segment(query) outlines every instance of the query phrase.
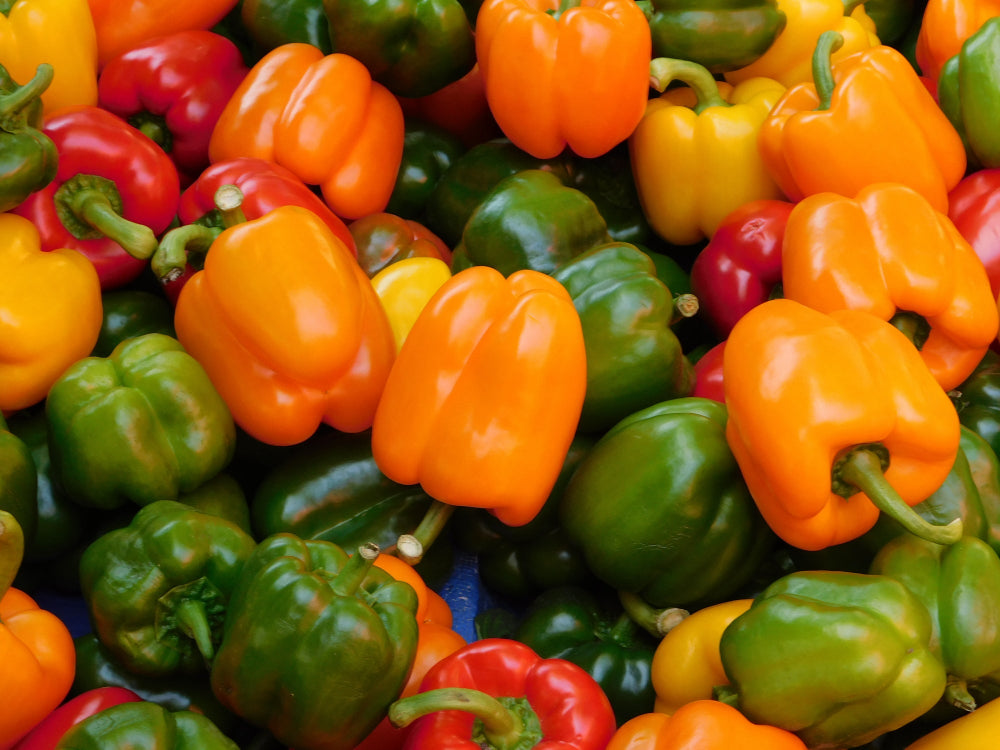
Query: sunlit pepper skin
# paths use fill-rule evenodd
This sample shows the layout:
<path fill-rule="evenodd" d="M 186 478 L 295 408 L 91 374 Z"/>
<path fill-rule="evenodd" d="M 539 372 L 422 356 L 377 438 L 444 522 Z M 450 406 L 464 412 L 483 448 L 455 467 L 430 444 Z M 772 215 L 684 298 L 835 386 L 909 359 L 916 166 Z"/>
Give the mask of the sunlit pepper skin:
<path fill-rule="evenodd" d="M 782 254 L 782 286 L 784 296 L 825 313 L 840 309 L 864 310 L 906 329 L 931 373 L 946 391 L 956 387 L 974 370 L 996 337 L 1000 319 L 983 263 L 945 215 L 937 211 L 916 191 L 899 184 L 883 183 L 863 188 L 853 200 L 833 193 L 812 194 L 798 203 L 788 216 Z"/>
<path fill-rule="evenodd" d="M 916 44 L 915 57 L 922 73 L 936 82 L 945 63 L 960 51 L 963 43 L 989 19 L 1000 14 L 1000 3 L 996 0 L 928 0 L 923 12 Z"/>

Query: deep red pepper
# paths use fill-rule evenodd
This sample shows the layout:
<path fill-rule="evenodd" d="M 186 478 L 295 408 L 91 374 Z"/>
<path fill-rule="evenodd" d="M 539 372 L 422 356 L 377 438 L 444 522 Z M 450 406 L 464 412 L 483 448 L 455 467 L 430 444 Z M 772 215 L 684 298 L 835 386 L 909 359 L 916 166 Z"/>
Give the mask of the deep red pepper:
<path fill-rule="evenodd" d="M 1000 167 L 976 170 L 964 178 L 949 193 L 948 215 L 960 233 L 970 244 L 985 266 L 994 297 L 1000 294 Z"/>
<path fill-rule="evenodd" d="M 486 99 L 484 86 L 479 66 L 475 65 L 471 70 L 458 80 L 429 95 L 417 98 L 397 97 L 406 117 L 419 119 L 438 126 L 459 138 L 467 148 L 503 135 L 493 116 Z"/>
<path fill-rule="evenodd" d="M 169 154 L 181 175 L 182 184 L 188 184 L 209 164 L 208 143 L 215 124 L 224 107 L 248 71 L 238 48 L 230 39 L 208 30 L 191 29 L 150 40 L 112 59 L 102 68 L 98 81 L 98 105 L 121 117 L 148 135 Z"/>
<path fill-rule="evenodd" d="M 144 269 L 157 244 L 156 237 L 167 229 L 176 214 L 180 192 L 178 173 L 170 158 L 145 135 L 114 114 L 98 107 L 79 106 L 60 109 L 44 122 L 43 131 L 55 144 L 58 152 L 58 169 L 55 179 L 43 189 L 32 194 L 12 211 L 32 221 L 39 231 L 42 249 L 72 248 L 81 252 L 95 265 L 103 290 L 120 287 L 134 280 Z"/>
<path fill-rule="evenodd" d="M 776 200 L 757 200 L 744 204 L 726 216 L 708 243 L 695 258 L 691 272 L 691 286 L 700 303 L 700 313 L 719 337 L 726 338 L 737 321 L 750 309 L 767 300 L 781 280 L 781 248 L 788 216 L 794 203 Z"/>
<path fill-rule="evenodd" d="M 521 747 L 542 750 L 604 750 L 617 727 L 608 697 L 589 673 L 572 663 L 561 659 L 542 659 L 528 646 L 510 639 L 492 638 L 475 641 L 446 656 L 426 673 L 418 694 L 399 700 L 390 709 L 389 718 L 396 725 L 413 724 L 404 750 L 479 750 L 492 731 L 501 731 L 503 743 L 495 736 L 492 746 L 513 746 L 522 730 L 528 733 Z M 488 714 L 485 738 L 474 739 L 475 716 L 468 710 L 443 710 L 437 701 L 452 695 L 453 688 L 505 699 L 506 707 L 519 718 L 513 720 L 514 728 L 503 726 L 506 717 L 501 714 Z M 472 693 L 462 692 L 471 699 Z"/>
<path fill-rule="evenodd" d="M 725 344 L 725 339 L 704 353 L 694 364 L 695 382 L 693 389 L 692 396 L 712 399 L 721 403 L 725 403 L 723 380 L 723 359 Z"/>
<path fill-rule="evenodd" d="M 89 717 L 107 708 L 124 703 L 142 701 L 141 697 L 132 691 L 121 687 L 107 686 L 89 690 L 71 699 L 54 710 L 39 724 L 13 746 L 10 750 L 54 750 L 62 737 L 71 727 Z"/>

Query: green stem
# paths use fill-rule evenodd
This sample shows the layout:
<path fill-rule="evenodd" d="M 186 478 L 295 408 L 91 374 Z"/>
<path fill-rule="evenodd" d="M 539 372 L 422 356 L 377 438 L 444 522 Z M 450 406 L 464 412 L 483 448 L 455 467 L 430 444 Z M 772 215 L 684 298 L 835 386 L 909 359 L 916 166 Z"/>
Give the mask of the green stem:
<path fill-rule="evenodd" d="M 734 708 L 738 708 L 739 698 L 737 691 L 732 685 L 722 685 L 713 687 L 713 699 L 726 704 Z"/>
<path fill-rule="evenodd" d="M 168 283 L 179 277 L 184 271 L 188 263 L 205 256 L 216 238 L 221 234 L 222 229 L 193 224 L 172 229 L 164 235 L 151 259 L 151 268 L 158 279 L 163 283 Z"/>
<path fill-rule="evenodd" d="M 711 73 L 704 66 L 690 61 L 663 57 L 653 59 L 650 64 L 650 86 L 660 92 L 664 92 L 672 81 L 680 81 L 690 87 L 695 93 L 697 102 L 693 110 L 697 115 L 709 107 L 716 106 L 729 107 L 729 103 L 724 100 L 719 91 L 717 82 Z"/>
<path fill-rule="evenodd" d="M 955 707 L 968 712 L 975 710 L 977 706 L 976 701 L 968 691 L 966 681 L 961 679 L 949 676 L 946 686 L 944 697 L 945 702 Z"/>
<path fill-rule="evenodd" d="M 963 521 L 958 517 L 945 526 L 931 524 L 923 518 L 906 503 L 886 479 L 883 473 L 888 465 L 874 445 L 861 445 L 849 450 L 835 462 L 832 474 L 832 488 L 835 493 L 848 497 L 856 491 L 862 491 L 878 509 L 898 522 L 909 532 L 928 541 L 944 545 L 952 544 L 960 539 L 963 533 Z"/>
<path fill-rule="evenodd" d="M 830 30 L 822 32 L 818 40 L 812 58 L 812 71 L 814 83 L 819 100 L 817 110 L 826 110 L 830 108 L 835 83 L 832 71 L 832 54 L 841 48 L 844 42 L 844 37 L 838 32 Z"/>
<path fill-rule="evenodd" d="M 483 734 L 491 747 L 501 750 L 515 746 L 521 742 L 524 732 L 524 725 L 519 716 L 487 693 L 471 688 L 447 687 L 425 691 L 396 701 L 389 708 L 388 715 L 390 722 L 397 728 L 405 727 L 420 717 L 444 710 L 457 710 L 472 713 L 482 722 Z"/>
<path fill-rule="evenodd" d="M 204 603 L 200 600 L 188 598 L 179 603 L 175 610 L 176 621 L 184 634 L 193 639 L 206 663 L 210 662 L 214 656 L 214 646 L 212 640 L 212 634 Z"/>
<path fill-rule="evenodd" d="M 130 124 L 148 137 L 165 152 L 169 153 L 172 149 L 172 134 L 166 124 L 166 118 L 146 111 L 142 111 L 128 118 Z"/>
<path fill-rule="evenodd" d="M 550 9 L 544 11 L 549 15 L 553 16 L 557 21 L 567 10 L 580 5 L 580 0 L 560 0 L 558 8 L 554 10 Z"/>
<path fill-rule="evenodd" d="M 354 594 L 361 585 L 374 563 L 380 552 L 379 547 L 373 543 L 365 543 L 359 547 L 356 554 L 350 556 L 347 562 L 331 581 L 331 589 L 340 596 L 349 596 Z"/>
<path fill-rule="evenodd" d="M 899 311 L 888 321 L 904 334 L 913 344 L 918 351 L 922 349 L 928 338 L 930 333 L 930 325 L 924 317 L 916 313 L 905 311 Z"/>
<path fill-rule="evenodd" d="M 661 609 L 652 607 L 640 596 L 632 592 L 618 591 L 618 597 L 627 615 L 639 626 L 656 638 L 661 638 L 690 614 L 687 610 L 676 608 L 669 608 Z"/>
<path fill-rule="evenodd" d="M 5 121 L 9 118 L 17 116 L 23 109 L 39 97 L 50 85 L 54 76 L 54 69 L 50 63 L 40 63 L 33 78 L 13 91 L 0 96 L 0 120 Z"/>
<path fill-rule="evenodd" d="M 24 536 L 22 527 L 14 516 L 9 512 L 0 510 L 0 601 L 12 585 L 21 565 L 24 554 Z"/>
<path fill-rule="evenodd" d="M 120 193 L 113 181 L 96 175 L 77 174 L 60 185 L 54 196 L 58 217 L 69 232 L 79 239 L 94 239 L 106 237 L 114 241 L 133 257 L 144 259 L 150 258 L 157 248 L 157 237 L 149 227 L 131 221 L 120 215 L 123 209 Z"/>
<path fill-rule="evenodd" d="M 409 536 L 414 538 L 420 544 L 421 556 L 429 549 L 444 529 L 455 510 L 455 506 L 434 499 L 418 526 Z M 397 555 L 410 564 L 415 564 L 420 561 L 408 559 L 405 552 L 401 553 L 397 543 Z"/>

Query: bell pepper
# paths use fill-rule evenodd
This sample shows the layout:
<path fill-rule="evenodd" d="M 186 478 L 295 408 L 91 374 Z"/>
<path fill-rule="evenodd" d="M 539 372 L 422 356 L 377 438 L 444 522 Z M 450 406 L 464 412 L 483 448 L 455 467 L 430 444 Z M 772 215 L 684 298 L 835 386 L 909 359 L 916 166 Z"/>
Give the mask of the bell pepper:
<path fill-rule="evenodd" d="M 333 52 L 328 21 L 322 0 L 242 0 L 238 5 L 241 23 L 256 50 L 264 54 L 284 44 L 291 43 L 304 43 L 312 45 L 328 55 Z"/>
<path fill-rule="evenodd" d="M 331 542 L 301 539 L 291 534 L 276 534 L 261 542 L 247 561 L 230 601 L 222 640 L 212 664 L 210 680 L 213 692 L 224 705 L 248 722 L 269 730 L 280 743 L 300 748 L 351 749 L 377 725 L 401 691 L 414 660 L 418 633 L 416 593 L 410 585 L 373 566 L 379 551 L 375 545 L 365 544 L 352 556 Z M 280 623 L 264 615 L 281 611 Z"/>
<path fill-rule="evenodd" d="M 644 115 L 629 138 L 632 170 L 644 213 L 658 236 L 675 245 L 688 245 L 710 237 L 729 212 L 750 201 L 782 198 L 781 192 L 762 161 L 757 147 L 758 133 L 770 110 L 784 93 L 786 87 L 770 79 L 757 78 L 734 87 L 724 82 L 717 82 L 704 67 L 682 60 L 659 58 L 651 62 L 650 73 L 654 88 L 663 93 L 647 105 Z M 666 90 L 672 81 L 682 81 L 683 88 Z"/>
<path fill-rule="evenodd" d="M 387 212 L 376 212 L 353 221 L 347 226 L 357 250 L 358 262 L 368 277 L 372 278 L 396 262 L 408 258 L 436 259 L 450 265 L 451 249 L 438 237 L 420 222 Z"/>
<path fill-rule="evenodd" d="M 754 505 L 726 439 L 727 407 L 715 401 L 690 397 L 664 401 L 628 416 L 605 433 L 585 457 L 570 480 L 560 504 L 560 520 L 571 541 L 581 549 L 593 574 L 616 589 L 637 594 L 655 608 L 720 602 L 745 582 L 774 542 Z M 678 451 L 670 446 L 687 445 L 690 450 Z"/>
<path fill-rule="evenodd" d="M 390 372 L 376 410 L 372 430 L 372 450 L 377 466 L 392 480 L 405 485 L 418 484 L 441 504 L 489 508 L 505 524 L 516 526 L 526 524 L 539 512 L 557 479 L 578 424 L 586 386 L 586 358 L 580 320 L 564 287 L 547 275 L 531 270 L 515 272 L 507 278 L 489 266 L 474 266 L 454 275 L 440 287 L 415 322 Z M 536 418 L 544 409 L 545 419 Z"/>
<path fill-rule="evenodd" d="M 766 747 L 772 750 L 806 750 L 806 745 L 792 733 L 775 727 L 751 723 L 738 710 L 721 702 L 706 699 L 690 703 L 671 715 L 649 713 L 636 717 L 618 728 L 605 750 L 726 750 L 733 747 Z"/>
<path fill-rule="evenodd" d="M 1000 14 L 1000 4 L 995 0 L 928 0 L 922 13 L 916 45 L 915 57 L 922 74 L 936 82 L 946 62 L 959 53 L 964 42 L 989 19 Z"/>
<path fill-rule="evenodd" d="M 112 113 L 96 107 L 83 106 L 63 109 L 46 119 L 43 131 L 55 143 L 58 153 L 57 175 L 46 187 L 30 195 L 12 211 L 32 221 L 38 229 L 43 251 L 66 247 L 76 249 L 88 257 L 97 270 L 103 289 L 117 288 L 135 280 L 145 267 L 156 246 L 156 236 L 166 230 L 176 215 L 180 190 L 178 172 L 167 155 L 146 136 Z"/>
<path fill-rule="evenodd" d="M 960 233 L 970 244 L 985 267 L 989 278 L 993 295 L 1000 296 L 1000 168 L 983 168 L 972 172 L 962 179 L 950 192 L 948 198 L 948 215 Z"/>
<path fill-rule="evenodd" d="M 861 536 L 875 524 L 880 511 L 890 514 L 910 532 L 944 545 L 962 536 L 961 520 L 941 526 L 928 523 L 910 508 L 927 497 L 944 481 L 955 461 L 960 439 L 957 413 L 907 337 L 885 320 L 860 310 L 840 310 L 825 314 L 789 299 L 772 299 L 752 309 L 737 323 L 726 342 L 723 377 L 728 418 L 726 438 L 758 508 L 773 531 L 788 544 L 806 550 L 817 550 Z"/>
<path fill-rule="evenodd" d="M 581 668 L 563 659 L 544 659 L 527 646 L 511 639 L 493 638 L 472 642 L 446 657 L 428 671 L 417 694 L 394 702 L 389 710 L 390 721 L 397 726 L 413 725 L 406 746 L 409 750 L 429 748 L 476 748 L 485 743 L 497 747 L 559 747 L 568 750 L 603 750 L 616 729 L 614 715 L 607 697 L 593 678 Z"/>
<path fill-rule="evenodd" d="M 94 631 L 102 642 L 127 670 L 141 674 L 206 673 L 220 639 L 227 605 L 242 567 L 256 545 L 254 538 L 230 521 L 195 509 L 180 502 L 164 500 L 142 507 L 127 527 L 104 534 L 88 546 L 80 562 L 81 589 Z"/>
<path fill-rule="evenodd" d="M 284 166 L 309 185 L 318 185 L 326 204 L 341 218 L 351 220 L 385 208 L 391 195 L 402 156 L 405 128 L 400 104 L 386 88 L 374 80 L 361 62 L 344 53 L 325 55 L 310 44 L 292 43 L 275 48 L 253 66 L 224 108 L 217 121 L 209 143 L 209 157 L 213 163 L 240 157 L 260 158 Z"/>
<path fill-rule="evenodd" d="M 21 438 L 10 430 L 1 412 L 0 414 L 0 510 L 12 514 L 17 521 L 28 546 L 32 545 L 39 520 L 37 469 L 31 449 Z"/>
<path fill-rule="evenodd" d="M 567 148 L 586 159 L 599 156 L 626 140 L 641 119 L 648 95 L 648 67 L 652 52 L 649 23 L 639 6 L 631 0 L 566 0 L 557 4 L 554 0 L 485 0 L 476 17 L 476 56 L 484 83 L 487 102 L 501 130 L 517 147 L 538 158 L 553 158 Z"/>
<path fill-rule="evenodd" d="M 54 710 L 11 749 L 14 750 L 54 750 L 59 741 L 74 725 L 107 708 L 124 703 L 143 700 L 137 694 L 124 688 L 114 687 L 101 687 L 81 694 L 67 701 Z"/>
<path fill-rule="evenodd" d="M 908 334 L 930 372 L 946 391 L 959 385 L 973 371 L 997 336 L 1000 318 L 983 263 L 947 217 L 936 210 L 917 191 L 900 184 L 883 183 L 864 187 L 853 199 L 832 193 L 813 194 L 800 201 L 788 216 L 782 252 L 782 284 L 784 296 L 825 313 L 840 309 L 861 309 L 893 324 Z"/>
<path fill-rule="evenodd" d="M 255 439 L 273 445 L 293 445 L 308 439 L 322 422 L 347 433 L 368 430 L 395 355 L 393 333 L 374 290 L 350 251 L 317 215 L 299 206 L 283 205 L 260 217 L 225 229 L 212 243 L 203 268 L 184 285 L 176 306 L 175 325 L 180 342 L 203 366 L 240 427 Z M 295 252 L 274 253 L 276 247 L 286 247 Z"/>
<path fill-rule="evenodd" d="M 430 94 L 461 78 L 476 64 L 476 50 L 472 27 L 459 0 L 410 0 L 406 2 L 380 5 L 361 0 L 323 0 L 333 49 L 359 60 L 371 73 L 372 78 L 397 96 L 415 97 Z"/>
<path fill-rule="evenodd" d="M 961 424 L 972 430 L 986 441 L 995 452 L 1000 452 L 1000 354 L 993 350 L 988 350 L 968 377 L 949 394 L 958 413 Z"/>
<path fill-rule="evenodd" d="M 405 116 L 422 120 L 438 127 L 458 137 L 467 149 L 502 135 L 486 100 L 484 84 L 478 62 L 464 76 L 434 92 L 420 97 L 398 97 Z M 470 20 L 474 21 L 474 14 Z"/>
<path fill-rule="evenodd" d="M 993 699 L 973 712 L 965 714 L 923 735 L 907 746 L 905 750 L 948 750 L 959 747 L 965 750 L 989 750 L 995 741 L 996 724 L 1000 717 L 1000 699 Z"/>
<path fill-rule="evenodd" d="M 569 292 L 581 320 L 587 359 L 587 387 L 578 430 L 602 433 L 632 413 L 665 400 L 690 395 L 693 384 L 693 370 L 671 325 L 675 318 L 675 302 L 670 290 L 656 275 L 656 269 L 650 257 L 635 246 L 625 243 L 611 243 L 596 246 L 562 264 L 552 274 Z"/>
<path fill-rule="evenodd" d="M 54 75 L 51 83 L 41 96 L 46 114 L 70 106 L 97 104 L 98 44 L 90 0 L 7 0 L 0 11 L 0 63 L 16 81 L 26 82 L 34 76 L 38 66 L 44 63 L 53 66 Z"/>
<path fill-rule="evenodd" d="M 6 211 L 20 204 L 27 196 L 49 184 L 56 176 L 58 157 L 55 145 L 50 138 L 40 131 L 42 112 L 39 96 L 51 83 L 53 72 L 51 65 L 46 63 L 40 66 L 32 78 L 26 80 L 21 87 L 0 64 L 0 143 L 4 144 L 0 161 L 0 211 Z"/>
<path fill-rule="evenodd" d="M 725 339 L 708 349 L 694 364 L 694 384 L 691 395 L 693 396 L 712 399 L 721 403 L 725 403 L 723 375 L 723 367 L 725 344 Z"/>
<path fill-rule="evenodd" d="M 923 10 L 927 0 L 865 0 L 864 11 L 874 24 L 876 34 L 882 44 L 889 45 L 901 50 L 909 43 L 908 36 L 912 36 L 914 43 L 920 23 Z"/>
<path fill-rule="evenodd" d="M 401 161 L 393 190 L 386 208 L 387 213 L 409 220 L 422 221 L 426 202 L 438 181 L 451 165 L 465 153 L 466 148 L 458 136 L 438 126 L 407 115 L 404 110 L 405 133 Z"/>
<path fill-rule="evenodd" d="M 842 572 L 812 571 L 791 573 L 775 581 L 756 598 L 748 611 L 734 620 L 724 631 L 720 643 L 721 660 L 732 685 L 720 691 L 720 698 L 736 706 L 748 719 L 795 732 L 810 749 L 856 747 L 910 722 L 929 710 L 943 694 L 946 682 L 945 668 L 930 648 L 931 617 L 918 598 L 897 580 L 886 576 Z M 773 679 L 780 669 L 782 680 Z"/>
<path fill-rule="evenodd" d="M 814 51 L 814 80 L 790 87 L 767 116 L 760 130 L 759 147 L 764 163 L 785 195 L 794 202 L 817 192 L 833 192 L 851 198 L 868 185 L 881 182 L 902 183 L 922 194 L 938 212 L 947 213 L 949 192 L 963 177 L 968 163 L 960 136 L 904 56 L 893 48 L 880 45 L 840 60 L 831 67 L 830 54 L 841 46 L 843 37 L 835 32 L 824 32 Z"/>
<path fill-rule="evenodd" d="M 107 708 L 73 726 L 55 745 L 55 750 L 96 750 L 100 748 L 129 748 L 139 746 L 168 750 L 239 750 L 239 746 L 205 716 L 191 711 L 172 712 L 155 703 L 147 701 L 131 701 Z"/>
<path fill-rule="evenodd" d="M 173 307 L 163 295 L 139 289 L 116 289 L 101 294 L 102 306 L 102 324 L 91 355 L 99 357 L 108 357 L 116 346 L 126 339 L 135 337 L 148 333 L 160 333 L 174 337 L 175 333 L 173 325 Z"/>
<path fill-rule="evenodd" d="M 0 327 L 0 412 L 11 412 L 41 402 L 53 384 L 66 368 L 90 353 L 98 337 L 102 322 L 102 306 L 100 282 L 94 267 L 80 252 L 70 248 L 53 248 L 43 253 L 38 230 L 28 219 L 6 212 L 0 214 Z"/>
<path fill-rule="evenodd" d="M 437 290 L 452 276 L 448 263 L 438 258 L 430 257 L 410 257 L 388 265 L 371 278 L 371 282 L 388 317 L 394 336 L 397 354 L 421 312 Z"/>
<path fill-rule="evenodd" d="M 0 684 L 0 694 L 4 707 L 0 717 L 0 747 L 10 748 L 40 722 L 64 700 L 72 684 L 74 671 L 74 643 L 67 626 L 55 614 L 40 608 L 32 598 L 12 585 L 24 555 L 24 535 L 16 517 L 0 509 L 0 648 L 4 655 L 4 669 Z"/>
<path fill-rule="evenodd" d="M 53 385 L 45 402 L 53 475 L 74 502 L 93 508 L 114 509 L 131 502 L 143 506 L 158 500 L 176 500 L 181 493 L 193 490 L 216 475 L 230 463 L 235 447 L 235 428 L 231 414 L 200 363 L 173 337 L 152 333 L 124 341 L 107 358 L 87 357 L 71 365 Z"/>
<path fill-rule="evenodd" d="M 852 54 L 880 46 L 875 24 L 866 12 L 864 3 L 859 0 L 777 0 L 777 8 L 786 18 L 784 27 L 764 53 L 748 65 L 724 73 L 725 80 L 734 84 L 756 77 L 770 78 L 789 88 L 811 80 L 813 53 L 821 34 L 832 30 L 844 38 L 843 46 L 835 53 L 834 60 L 838 61 Z"/>
<path fill-rule="evenodd" d="M 722 219 L 712 237 L 694 259 L 691 269 L 691 287 L 699 302 L 699 314 L 705 318 L 718 336 L 725 338 L 739 319 L 750 309 L 770 298 L 780 288 L 782 276 L 782 248 L 787 220 L 794 204 L 786 200 L 750 201 L 734 209 Z"/>
<path fill-rule="evenodd" d="M 228 101 L 249 71 L 236 45 L 225 37 L 205 29 L 187 29 L 148 40 L 110 59 L 102 67 L 98 83 L 98 104 L 141 130 L 169 154 L 186 185 L 209 165 L 208 148 L 210 136 L 217 120 Z"/>

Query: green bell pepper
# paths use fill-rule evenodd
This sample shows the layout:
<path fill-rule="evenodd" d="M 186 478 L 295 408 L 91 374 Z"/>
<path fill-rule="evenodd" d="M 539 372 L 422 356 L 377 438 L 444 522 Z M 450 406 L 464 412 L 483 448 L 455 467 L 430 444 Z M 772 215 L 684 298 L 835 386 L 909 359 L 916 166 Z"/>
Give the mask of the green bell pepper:
<path fill-rule="evenodd" d="M 991 349 L 987 351 L 983 358 L 972 373 L 956 388 L 949 393 L 958 413 L 960 423 L 977 433 L 987 441 L 995 453 L 1000 454 L 1000 355 Z"/>
<path fill-rule="evenodd" d="M 235 448 L 235 426 L 231 414 L 200 364 L 173 338 L 156 332 L 122 341 L 108 358 L 87 357 L 71 365 L 51 387 L 46 402 L 53 475 L 73 501 L 89 507 L 111 509 L 132 502 L 142 506 L 158 500 L 175 500 L 218 474 L 231 461 Z"/>
<path fill-rule="evenodd" d="M 101 641 L 128 670 L 141 674 L 205 673 L 220 640 L 227 605 L 242 567 L 257 544 L 251 536 L 231 522 L 179 502 L 164 500 L 141 507 L 127 527 L 108 532 L 89 544 L 80 561 L 81 590 L 94 630 Z"/>
<path fill-rule="evenodd" d="M 458 137 L 437 126 L 406 117 L 402 159 L 394 187 L 385 211 L 406 219 L 423 222 L 426 204 L 442 176 L 467 150 Z"/>
<path fill-rule="evenodd" d="M 329 26 L 322 0 L 240 0 L 239 9 L 242 25 L 257 52 L 265 54 L 277 47 L 290 43 L 305 43 L 317 47 L 326 55 L 333 51 Z"/>
<path fill-rule="evenodd" d="M 661 608 L 720 602 L 746 582 L 774 545 L 774 537 L 760 515 L 725 438 L 727 411 L 723 404 L 706 398 L 689 397 L 669 400 L 634 413 L 613 426 L 584 458 L 564 491 L 559 510 L 562 527 L 581 550 L 593 574 L 617 590 L 638 594 L 651 606 Z"/>
<path fill-rule="evenodd" d="M 173 307 L 164 295 L 136 289 L 118 289 L 102 293 L 102 304 L 103 314 L 101 330 L 91 356 L 108 357 L 116 346 L 126 339 L 149 333 L 160 333 L 171 336 L 175 336 L 173 321 Z"/>
<path fill-rule="evenodd" d="M 865 12 L 875 25 L 878 38 L 882 44 L 898 47 L 912 26 L 919 27 L 927 0 L 865 0 L 864 5 Z"/>
<path fill-rule="evenodd" d="M 229 604 L 222 641 L 212 665 L 210 680 L 215 695 L 224 705 L 250 723 L 269 730 L 278 740 L 292 747 L 352 750 L 386 715 L 389 705 L 399 696 L 414 660 L 418 631 L 416 617 L 417 597 L 412 587 L 373 566 L 379 549 L 367 543 L 350 556 L 336 544 L 319 540 L 305 540 L 284 532 L 264 539 L 246 562 Z"/>
<path fill-rule="evenodd" d="M 48 185 L 55 178 L 58 162 L 58 154 L 54 142 L 40 130 L 42 118 L 42 104 L 39 98 L 51 82 L 54 74 L 51 64 L 42 64 L 32 80 L 20 86 L 12 78 L 6 69 L 0 64 L 0 151 L 0 211 L 6 211 L 17 206 L 33 193 Z"/>
<path fill-rule="evenodd" d="M 39 522 L 37 469 L 32 452 L 27 444 L 9 429 L 2 413 L 0 413 L 0 510 L 7 511 L 15 517 L 22 529 L 27 550 L 33 546 Z"/>
<path fill-rule="evenodd" d="M 786 16 L 774 0 L 652 0 L 649 20 L 654 57 L 678 58 L 698 63 L 714 73 L 721 73 L 747 66 L 763 55 L 786 26 Z"/>
<path fill-rule="evenodd" d="M 731 685 L 716 689 L 717 697 L 735 706 L 753 722 L 772 725 L 796 733 L 811 750 L 828 750 L 856 747 L 912 721 L 933 707 L 944 693 L 946 682 L 945 668 L 931 648 L 932 622 L 929 614 L 918 598 L 897 580 L 884 576 L 834 571 L 794 572 L 775 581 L 754 600 L 750 608 L 724 630 L 719 646 L 721 661 Z"/>
<path fill-rule="evenodd" d="M 996 127 L 1000 119 L 1000 17 L 995 16 L 986 21 L 962 43 L 960 52 L 949 59 L 943 66 L 937 82 L 938 101 L 942 110 L 960 134 L 965 145 L 970 169 L 1000 167 L 1000 128 Z"/>
<path fill-rule="evenodd" d="M 683 353 L 681 344 L 671 327 L 675 317 L 675 300 L 669 288 L 658 278 L 654 261 L 645 253 L 628 243 L 608 243 L 591 248 L 558 267 L 551 275 L 568 290 L 581 320 L 586 352 L 587 387 L 579 426 L 580 431 L 601 433 L 634 412 L 660 402 L 690 395 L 694 385 L 693 367 Z"/>
<path fill-rule="evenodd" d="M 205 716 L 193 711 L 172 712 L 155 703 L 147 701 L 132 701 L 110 707 L 96 713 L 71 726 L 55 745 L 54 750 L 130 750 L 135 747 L 148 750 L 239 750 L 239 746 Z"/>
<path fill-rule="evenodd" d="M 548 171 L 532 169 L 516 173 L 499 181 L 475 208 L 465 225 L 460 242 L 453 250 L 452 267 L 455 272 L 474 265 L 492 266 L 506 276 L 518 270 L 529 269 L 548 274 L 573 257 L 610 239 L 606 223 L 594 202 L 583 192 L 567 186 L 556 176 Z"/>
<path fill-rule="evenodd" d="M 464 8 L 457 0 L 323 0 L 333 51 L 355 57 L 368 68 L 374 80 L 382 84 L 394 94 L 405 97 L 419 97 L 433 93 L 465 76 L 476 64 L 474 36 Z"/>

